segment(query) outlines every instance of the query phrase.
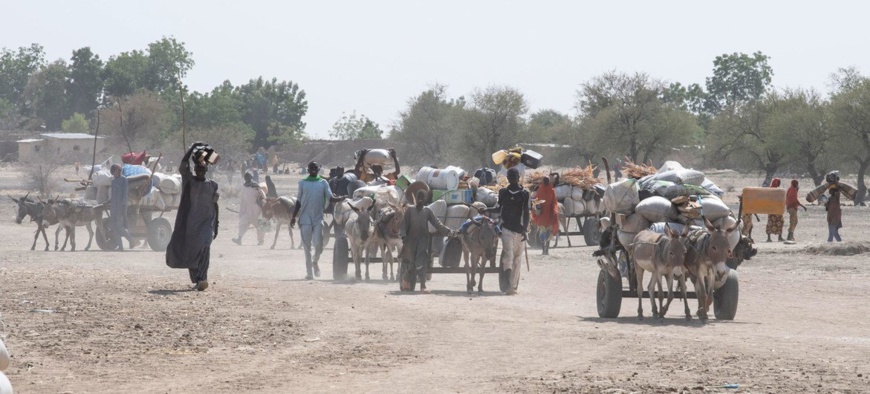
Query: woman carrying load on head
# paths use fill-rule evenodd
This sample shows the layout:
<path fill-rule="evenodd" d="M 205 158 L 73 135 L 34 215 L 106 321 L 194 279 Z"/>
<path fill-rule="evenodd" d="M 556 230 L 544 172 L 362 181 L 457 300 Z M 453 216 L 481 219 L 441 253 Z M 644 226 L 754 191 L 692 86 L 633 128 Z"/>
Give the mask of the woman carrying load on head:
<path fill-rule="evenodd" d="M 536 203 L 540 205 L 540 213 L 536 210 L 532 211 L 532 220 L 538 228 L 538 233 L 542 246 L 542 255 L 549 255 L 549 241 L 552 236 L 558 233 L 559 229 L 558 210 L 558 204 L 554 188 L 550 181 L 550 178 L 545 176 L 542 180 L 542 183 L 538 190 L 535 198 Z"/>
<path fill-rule="evenodd" d="M 778 235 L 778 242 L 783 242 L 782 234 L 784 225 L 784 215 L 768 215 L 768 219 L 766 228 L 766 232 L 768 237 L 766 242 L 772 242 L 771 235 Z M 779 188 L 781 184 L 780 178 L 773 178 L 773 179 L 770 185 L 771 188 Z"/>

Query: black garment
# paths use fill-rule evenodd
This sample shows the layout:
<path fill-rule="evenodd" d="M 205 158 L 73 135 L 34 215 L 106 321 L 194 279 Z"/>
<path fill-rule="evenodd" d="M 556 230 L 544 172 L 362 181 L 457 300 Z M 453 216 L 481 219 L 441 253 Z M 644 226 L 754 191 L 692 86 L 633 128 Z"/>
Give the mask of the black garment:
<path fill-rule="evenodd" d="M 189 160 L 183 160 L 179 166 L 179 170 L 182 176 L 182 193 L 173 231 L 166 253 L 166 264 L 172 268 L 186 268 L 190 270 L 191 280 L 207 277 L 207 271 L 209 264 L 209 258 L 210 246 L 214 237 L 217 224 L 217 217 L 216 204 L 219 197 L 218 186 L 216 182 L 210 179 L 200 180 L 196 179 L 191 172 Z"/>
<path fill-rule="evenodd" d="M 500 210 L 502 223 L 501 227 L 516 233 L 526 233 L 529 221 L 529 211 L 530 199 L 529 192 L 520 185 L 504 187 L 499 192 L 498 203 Z"/>

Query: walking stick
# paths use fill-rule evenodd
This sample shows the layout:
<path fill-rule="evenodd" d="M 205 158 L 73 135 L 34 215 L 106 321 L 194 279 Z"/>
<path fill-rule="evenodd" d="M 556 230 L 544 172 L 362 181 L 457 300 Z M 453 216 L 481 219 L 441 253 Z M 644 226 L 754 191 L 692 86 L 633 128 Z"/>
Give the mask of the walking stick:
<path fill-rule="evenodd" d="M 527 267 L 527 272 L 531 271 L 530 270 L 529 260 L 528 255 L 527 243 L 524 243 L 524 251 L 525 259 Z"/>

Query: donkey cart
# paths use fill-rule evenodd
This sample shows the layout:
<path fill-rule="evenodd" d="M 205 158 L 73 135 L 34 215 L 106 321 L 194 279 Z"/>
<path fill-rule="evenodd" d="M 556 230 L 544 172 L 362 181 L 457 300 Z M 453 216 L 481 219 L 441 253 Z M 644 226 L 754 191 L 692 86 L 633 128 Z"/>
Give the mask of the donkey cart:
<path fill-rule="evenodd" d="M 618 318 L 623 298 L 638 298 L 638 286 L 642 286 L 637 280 L 634 263 L 628 258 L 626 246 L 621 244 L 616 235 L 624 219 L 624 215 L 614 215 L 615 222 L 607 232 L 605 236 L 610 238 L 610 245 L 594 253 L 600 257 L 597 262 L 600 268 L 596 289 L 596 302 L 598 315 L 603 318 Z M 718 320 L 733 320 L 736 314 L 739 297 L 739 283 L 736 269 L 729 269 L 725 277 L 716 281 L 713 285 L 713 295 L 712 299 L 714 315 Z M 696 291 L 686 291 L 686 302 L 690 299 L 699 299 Z M 650 297 L 649 291 L 644 291 L 639 294 L 644 298 Z M 686 271 L 687 275 L 693 284 L 697 281 Z M 623 278 L 627 278 L 627 287 L 624 287 Z"/>

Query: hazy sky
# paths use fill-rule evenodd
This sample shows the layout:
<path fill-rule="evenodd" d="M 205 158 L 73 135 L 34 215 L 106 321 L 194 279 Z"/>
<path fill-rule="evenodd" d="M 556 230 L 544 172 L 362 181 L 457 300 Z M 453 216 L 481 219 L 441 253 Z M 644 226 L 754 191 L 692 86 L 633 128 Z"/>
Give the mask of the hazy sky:
<path fill-rule="evenodd" d="M 88 45 L 105 60 L 122 51 L 144 48 L 151 42 L 170 35 L 185 43 L 197 63 L 184 81 L 193 90 L 208 91 L 226 79 L 237 85 L 259 76 L 295 81 L 306 91 L 309 104 L 307 134 L 323 138 L 343 111 L 363 113 L 388 129 L 410 98 L 437 82 L 446 85 L 454 98 L 490 84 L 513 86 L 524 93 L 532 111 L 549 108 L 574 113 L 575 92 L 580 84 L 607 70 L 644 71 L 654 77 L 685 83 L 701 82 L 711 74 L 713 57 L 724 53 L 761 51 L 770 56 L 776 87 L 814 87 L 826 93 L 829 75 L 839 67 L 856 66 L 863 72 L 870 72 L 870 37 L 865 26 L 870 4 L 865 2 L 749 1 L 443 1 L 192 1 L 0 0 L 0 47 L 15 48 L 36 42 L 44 46 L 48 59 L 69 58 L 73 50 Z"/>

